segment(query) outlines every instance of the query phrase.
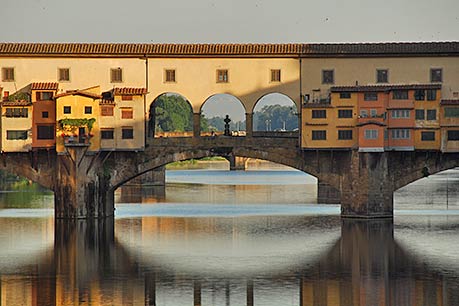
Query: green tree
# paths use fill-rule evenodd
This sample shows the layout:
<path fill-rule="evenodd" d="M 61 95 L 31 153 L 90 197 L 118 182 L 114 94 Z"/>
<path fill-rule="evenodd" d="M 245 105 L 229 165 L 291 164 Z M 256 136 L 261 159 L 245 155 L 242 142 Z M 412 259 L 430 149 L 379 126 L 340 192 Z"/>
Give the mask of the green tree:
<path fill-rule="evenodd" d="M 150 109 L 150 129 L 154 131 L 175 132 L 193 131 L 193 114 L 191 106 L 182 96 L 174 94 L 164 94 L 157 98 L 157 99 L 152 105 Z"/>
<path fill-rule="evenodd" d="M 298 118 L 294 111 L 297 109 L 287 106 L 282 106 L 278 104 L 272 105 L 265 105 L 261 110 L 254 113 L 254 119 L 253 119 L 255 123 L 254 130 L 260 131 L 264 131 L 268 130 L 272 131 L 285 129 L 286 131 L 290 131 L 298 128 Z"/>

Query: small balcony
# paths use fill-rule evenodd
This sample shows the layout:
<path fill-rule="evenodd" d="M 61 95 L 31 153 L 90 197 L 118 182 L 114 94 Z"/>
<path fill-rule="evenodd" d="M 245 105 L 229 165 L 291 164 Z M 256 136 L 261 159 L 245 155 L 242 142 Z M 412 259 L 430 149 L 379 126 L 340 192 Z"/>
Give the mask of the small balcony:
<path fill-rule="evenodd" d="M 84 134 L 82 135 L 64 135 L 63 138 L 64 142 L 64 146 L 69 147 L 81 147 L 90 146 L 90 140 L 91 136 L 89 135 Z"/>

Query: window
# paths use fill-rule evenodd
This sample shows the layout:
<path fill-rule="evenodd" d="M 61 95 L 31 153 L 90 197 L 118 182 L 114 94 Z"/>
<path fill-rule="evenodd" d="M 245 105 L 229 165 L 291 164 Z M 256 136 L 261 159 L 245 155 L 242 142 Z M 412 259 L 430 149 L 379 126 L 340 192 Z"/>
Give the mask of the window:
<path fill-rule="evenodd" d="M 364 131 L 364 138 L 367 139 L 377 139 L 378 137 L 378 130 L 370 129 Z"/>
<path fill-rule="evenodd" d="M 421 141 L 434 141 L 435 139 L 435 132 L 428 131 L 430 132 L 421 132 Z"/>
<path fill-rule="evenodd" d="M 338 139 L 341 140 L 352 140 L 352 132 L 354 131 L 350 130 L 338 130 Z"/>
<path fill-rule="evenodd" d="M 352 118 L 353 114 L 353 110 L 349 109 L 344 109 L 346 110 L 338 110 L 338 118 Z"/>
<path fill-rule="evenodd" d="M 326 110 L 312 110 L 312 118 L 326 118 Z"/>
<path fill-rule="evenodd" d="M 431 109 L 427 110 L 427 120 L 436 120 L 436 110 L 434 109 Z"/>
<path fill-rule="evenodd" d="M 271 72 L 271 82 L 281 82 L 281 70 L 279 69 L 272 69 Z"/>
<path fill-rule="evenodd" d="M 11 118 L 27 118 L 28 116 L 28 109 L 26 108 L 21 108 L 18 107 L 14 108 L 6 108 L 5 112 L 5 116 Z"/>
<path fill-rule="evenodd" d="M 101 108 L 101 116 L 113 116 L 114 114 L 114 107 L 110 105 L 102 105 Z"/>
<path fill-rule="evenodd" d="M 377 117 L 377 110 L 375 109 L 370 109 L 370 116 L 374 118 L 375 117 Z"/>
<path fill-rule="evenodd" d="M 53 92 L 49 91 L 45 91 L 47 92 L 36 92 L 36 101 L 47 101 L 52 100 L 53 96 Z"/>
<path fill-rule="evenodd" d="M 111 69 L 111 83 L 119 83 L 123 82 L 122 73 L 122 69 L 120 68 L 113 68 L 115 69 Z"/>
<path fill-rule="evenodd" d="M 114 139 L 114 130 L 112 129 L 105 129 L 101 130 L 101 139 Z"/>
<path fill-rule="evenodd" d="M 425 111 L 422 109 L 416 109 L 415 112 L 415 119 L 418 120 L 424 120 L 425 118 Z"/>
<path fill-rule="evenodd" d="M 130 128 L 122 128 L 122 139 L 133 139 L 133 128 L 129 127 Z"/>
<path fill-rule="evenodd" d="M 408 98 L 408 91 L 406 90 L 394 90 L 393 93 L 393 99 L 400 100 L 407 100 Z"/>
<path fill-rule="evenodd" d="M 121 98 L 123 101 L 131 101 L 133 100 L 133 96 L 131 95 L 122 95 Z"/>
<path fill-rule="evenodd" d="M 334 84 L 334 70 L 322 70 L 322 84 Z"/>
<path fill-rule="evenodd" d="M 396 119 L 405 118 L 403 119 L 410 118 L 410 110 L 392 110 L 392 118 Z"/>
<path fill-rule="evenodd" d="M 92 106 L 85 106 L 84 113 L 87 114 L 92 114 Z"/>
<path fill-rule="evenodd" d="M 121 109 L 121 118 L 124 119 L 132 119 L 133 117 L 133 109 L 131 108 L 123 108 L 125 109 Z"/>
<path fill-rule="evenodd" d="M 368 116 L 368 111 L 366 110 L 360 110 L 360 118 L 367 118 Z"/>
<path fill-rule="evenodd" d="M 70 69 L 68 68 L 59 68 L 58 71 L 58 80 L 59 82 L 63 82 L 70 81 Z"/>
<path fill-rule="evenodd" d="M 37 128 L 37 139 L 42 140 L 50 140 L 54 139 L 55 132 L 54 131 L 54 126 L 52 125 L 38 125 Z"/>
<path fill-rule="evenodd" d="M 441 83 L 442 81 L 442 68 L 431 68 L 430 71 L 430 81 L 433 83 Z"/>
<path fill-rule="evenodd" d="M 364 94 L 364 101 L 376 101 L 378 100 L 378 96 L 376 92 L 367 92 L 365 93 Z"/>
<path fill-rule="evenodd" d="M 449 130 L 448 133 L 448 141 L 459 141 L 459 130 Z"/>
<path fill-rule="evenodd" d="M 392 139 L 410 139 L 410 130 L 408 129 L 393 129 L 392 132 Z"/>
<path fill-rule="evenodd" d="M 435 101 L 436 99 L 436 90 L 434 89 L 429 89 L 431 90 L 427 90 L 427 100 L 430 101 Z"/>
<path fill-rule="evenodd" d="M 42 118 L 49 118 L 49 112 L 47 111 L 43 111 L 42 114 Z"/>
<path fill-rule="evenodd" d="M 165 82 L 169 82 L 173 83 L 176 82 L 176 73 L 175 69 L 166 69 L 165 72 Z"/>
<path fill-rule="evenodd" d="M 426 97 L 425 90 L 421 89 L 417 89 L 419 90 L 415 90 L 414 94 L 415 100 L 420 101 L 426 100 L 425 99 L 425 95 Z"/>
<path fill-rule="evenodd" d="M 7 82 L 14 82 L 15 78 L 14 72 L 14 68 L 12 67 L 5 67 L 3 68 L 2 69 L 2 81 Z"/>
<path fill-rule="evenodd" d="M 316 130 L 312 131 L 312 140 L 326 140 L 326 131 L 324 130 Z"/>
<path fill-rule="evenodd" d="M 444 110 L 444 114 L 445 118 L 455 118 L 459 117 L 459 108 L 447 107 Z"/>
<path fill-rule="evenodd" d="M 227 83 L 228 81 L 228 70 L 219 70 L 221 69 L 217 70 L 217 83 Z"/>
<path fill-rule="evenodd" d="M 351 93 L 349 92 L 341 92 L 340 95 L 340 99 L 350 99 L 351 97 Z"/>
<path fill-rule="evenodd" d="M 7 133 L 7 139 L 10 140 L 26 140 L 28 137 L 28 133 L 27 131 L 19 130 L 8 130 Z"/>
<path fill-rule="evenodd" d="M 64 106 L 63 109 L 63 113 L 66 114 L 71 114 L 71 106 Z"/>
<path fill-rule="evenodd" d="M 388 83 L 388 70 L 386 69 L 377 69 L 376 74 L 377 74 L 376 81 L 378 83 Z"/>

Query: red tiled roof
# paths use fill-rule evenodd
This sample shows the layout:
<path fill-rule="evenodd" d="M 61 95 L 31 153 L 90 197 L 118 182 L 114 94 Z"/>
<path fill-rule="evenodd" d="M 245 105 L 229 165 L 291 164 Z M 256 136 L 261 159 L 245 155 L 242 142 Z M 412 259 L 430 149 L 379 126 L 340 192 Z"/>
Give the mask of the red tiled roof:
<path fill-rule="evenodd" d="M 329 56 L 385 56 L 440 55 L 444 56 L 451 55 L 459 56 L 459 42 L 404 42 L 402 43 L 335 43 L 303 44 L 296 43 L 286 44 L 166 44 L 112 43 L 0 43 L 0 55 L 5 56 L 111 56 L 129 57 L 150 56 L 264 56 L 302 56 L 306 57 Z"/>
<path fill-rule="evenodd" d="M 63 93 L 57 94 L 58 95 L 54 96 L 54 99 L 57 99 L 61 97 L 72 95 L 78 95 L 87 97 L 95 99 L 100 99 L 102 98 L 101 95 L 96 94 L 84 91 L 78 90 L 74 90 L 72 91 L 68 91 Z"/>
<path fill-rule="evenodd" d="M 57 90 L 59 85 L 57 82 L 38 82 L 34 83 L 31 83 L 31 90 Z"/>
<path fill-rule="evenodd" d="M 142 95 L 147 94 L 147 92 L 146 88 L 115 88 L 113 89 L 114 95 Z"/>
<path fill-rule="evenodd" d="M 332 86 L 330 89 L 331 92 L 376 92 L 396 90 L 404 90 L 427 89 L 441 89 L 442 85 L 438 83 L 431 84 L 396 84 L 374 85 L 340 86 Z"/>
<path fill-rule="evenodd" d="M 1 102 L 1 105 L 4 106 L 30 106 L 32 103 L 28 101 L 24 100 L 17 100 L 15 101 L 5 101 Z"/>
<path fill-rule="evenodd" d="M 453 99 L 449 100 L 445 99 L 446 100 L 441 100 L 440 103 L 442 105 L 459 105 L 459 99 Z"/>

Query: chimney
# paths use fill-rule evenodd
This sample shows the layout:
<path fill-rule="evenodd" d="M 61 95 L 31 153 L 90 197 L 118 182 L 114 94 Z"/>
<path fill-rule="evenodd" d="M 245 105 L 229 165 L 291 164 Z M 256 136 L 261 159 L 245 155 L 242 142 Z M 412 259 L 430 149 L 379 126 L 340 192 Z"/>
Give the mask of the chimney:
<path fill-rule="evenodd" d="M 9 93 L 9 91 L 4 91 L 3 100 L 4 101 L 8 101 Z"/>

